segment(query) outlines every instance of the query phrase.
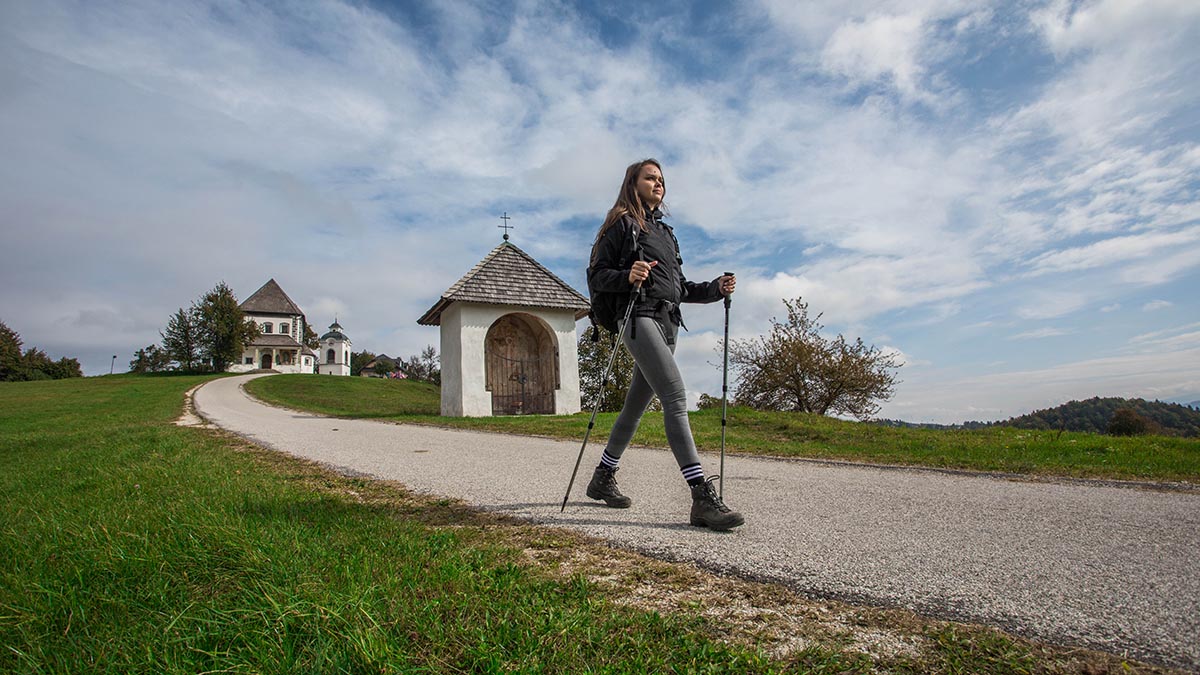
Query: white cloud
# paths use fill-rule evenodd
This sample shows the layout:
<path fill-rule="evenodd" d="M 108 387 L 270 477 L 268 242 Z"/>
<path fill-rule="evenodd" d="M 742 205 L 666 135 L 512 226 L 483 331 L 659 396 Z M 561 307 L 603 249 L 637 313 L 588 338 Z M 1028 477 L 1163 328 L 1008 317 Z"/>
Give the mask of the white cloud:
<path fill-rule="evenodd" d="M 1148 232 L 1110 238 L 1084 246 L 1058 251 L 1049 251 L 1038 256 L 1031 261 L 1034 275 L 1089 269 L 1126 261 L 1144 259 L 1161 252 L 1176 250 L 1193 245 L 1200 241 L 1200 227 L 1193 227 L 1176 232 Z"/>
<path fill-rule="evenodd" d="M 691 279 L 709 278 L 728 266 L 740 271 L 734 337 L 761 334 L 786 298 L 803 297 L 835 332 L 884 336 L 897 353 L 950 356 L 932 337 L 973 333 L 972 348 L 996 362 L 1019 363 L 1050 340 L 1005 341 L 1007 334 L 1033 335 L 1048 318 L 1061 330 L 1103 335 L 1122 315 L 1108 308 L 1142 306 L 1144 286 L 1182 312 L 1196 305 L 1181 289 L 1200 266 L 1199 146 L 1195 136 L 1197 11 L 1181 2 L 1052 4 L 1027 23 L 1024 6 L 960 0 L 763 2 L 721 14 L 720 35 L 696 36 L 709 24 L 647 6 L 623 45 L 569 6 L 531 3 L 508 9 L 451 2 L 431 4 L 419 29 L 399 9 L 317 0 L 297 12 L 200 2 L 99 4 L 65 1 L 0 7 L 0 144 L 0 208 L 9 245 L 23 253 L 0 269 L 0 303 L 7 321 L 32 343 L 83 349 L 93 342 L 106 368 L 112 351 L 154 342 L 167 315 L 223 278 L 244 296 L 273 275 L 322 328 L 337 315 L 359 348 L 413 354 L 437 335 L 413 322 L 437 296 L 497 244 L 500 212 L 516 217 L 515 242 L 578 286 L 591 232 L 574 229 L 577 220 L 596 223 L 613 201 L 625 164 L 650 154 L 667 162 L 668 194 Z M 706 339 L 720 329 L 721 311 L 691 308 L 679 360 L 695 390 L 714 391 Z M 1005 53 L 1030 55 L 1037 67 L 1013 59 L 997 70 L 986 59 Z M 1153 332 L 1171 311 L 1139 315 Z M 1089 355 L 1124 348 L 1116 335 Z M 912 371 L 939 372 L 926 361 L 910 360 Z M 962 368 L 993 369 L 974 356 Z"/>
<path fill-rule="evenodd" d="M 1028 331 L 1010 336 L 1008 340 L 1023 340 L 1038 339 L 1061 336 L 1070 334 L 1073 332 L 1059 328 L 1046 327 L 1039 329 Z"/>
<path fill-rule="evenodd" d="M 1032 292 L 1028 301 L 1016 310 L 1016 315 L 1024 319 L 1036 320 L 1058 318 L 1072 313 L 1084 307 L 1088 301 L 1087 296 L 1082 293 L 1065 291 L 1046 290 Z"/>
<path fill-rule="evenodd" d="M 1164 300 L 1156 300 L 1145 303 L 1142 307 L 1143 311 L 1150 312 L 1168 308 L 1173 306 L 1172 302 Z"/>
<path fill-rule="evenodd" d="M 822 51 L 821 62 L 825 69 L 852 79 L 870 82 L 885 77 L 906 97 L 916 97 L 919 92 L 923 69 L 918 62 L 923 34 L 922 17 L 914 15 L 872 15 L 860 21 L 853 20 L 842 25 L 832 35 Z"/>

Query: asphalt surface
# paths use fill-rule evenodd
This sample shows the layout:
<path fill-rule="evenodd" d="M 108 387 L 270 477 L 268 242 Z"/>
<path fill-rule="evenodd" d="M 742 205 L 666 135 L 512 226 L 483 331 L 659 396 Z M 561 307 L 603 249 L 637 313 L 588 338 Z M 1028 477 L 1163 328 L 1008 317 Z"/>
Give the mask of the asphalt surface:
<path fill-rule="evenodd" d="M 632 509 L 608 509 L 586 498 L 583 491 L 603 448 L 603 438 L 591 439 L 565 513 L 558 512 L 581 442 L 321 417 L 262 405 L 240 390 L 248 376 L 214 380 L 195 391 L 195 408 L 208 421 L 271 448 L 350 472 L 398 481 L 417 492 L 459 498 L 478 507 L 550 525 L 566 527 L 665 559 L 694 561 L 708 568 L 784 584 L 810 596 L 908 608 L 929 616 L 985 623 L 1051 643 L 1088 647 L 1200 673 L 1200 494 L 1083 483 L 1028 482 L 980 475 L 726 456 L 725 502 L 746 516 L 746 525 L 722 534 L 687 525 L 691 497 L 668 450 L 632 447 L 624 456 L 618 478 L 623 492 L 635 500 Z M 708 474 L 718 473 L 718 455 L 701 454 Z"/>

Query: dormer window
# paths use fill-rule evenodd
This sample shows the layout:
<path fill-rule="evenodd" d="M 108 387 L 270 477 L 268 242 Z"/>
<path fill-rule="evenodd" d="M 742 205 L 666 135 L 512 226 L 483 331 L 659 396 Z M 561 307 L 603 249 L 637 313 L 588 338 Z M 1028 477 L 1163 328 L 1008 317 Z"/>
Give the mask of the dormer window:
<path fill-rule="evenodd" d="M 263 323 L 263 334 L 271 334 L 273 331 L 273 324 L 269 322 Z"/>

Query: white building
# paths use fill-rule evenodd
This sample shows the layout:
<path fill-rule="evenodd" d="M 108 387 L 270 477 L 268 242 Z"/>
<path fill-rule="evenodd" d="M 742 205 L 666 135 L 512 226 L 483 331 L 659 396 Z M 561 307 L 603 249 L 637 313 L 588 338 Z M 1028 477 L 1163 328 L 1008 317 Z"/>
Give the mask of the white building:
<path fill-rule="evenodd" d="M 480 416 L 522 414 L 574 414 L 581 409 L 575 322 L 589 313 L 589 301 L 519 248 L 505 240 L 446 292 L 417 322 L 422 325 L 441 325 L 441 414 L 447 416 Z"/>
<path fill-rule="evenodd" d="M 318 374 L 338 375 L 347 376 L 351 375 L 351 341 L 343 332 L 335 317 L 334 323 L 330 325 L 329 331 L 320 337 L 320 355 L 317 370 Z"/>
<path fill-rule="evenodd" d="M 314 373 L 316 354 L 303 344 L 306 322 L 304 314 L 275 281 L 271 279 L 240 305 L 247 321 L 257 322 L 261 332 L 261 336 L 246 347 L 240 362 L 229 367 L 229 372 L 247 372 L 259 369 L 272 370 L 283 373 Z"/>

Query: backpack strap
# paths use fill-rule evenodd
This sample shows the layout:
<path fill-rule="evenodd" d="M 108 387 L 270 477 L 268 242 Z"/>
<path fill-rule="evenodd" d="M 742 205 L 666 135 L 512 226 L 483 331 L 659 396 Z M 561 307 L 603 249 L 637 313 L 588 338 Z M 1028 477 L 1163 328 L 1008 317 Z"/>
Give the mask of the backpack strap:
<path fill-rule="evenodd" d="M 639 240 L 640 230 L 636 222 L 630 219 L 630 233 L 632 237 L 632 245 L 630 251 L 630 255 L 636 255 L 638 260 L 644 260 L 644 252 Z M 635 312 L 630 314 L 630 324 L 629 328 L 631 340 L 636 339 L 637 325 Z M 630 297 L 629 303 L 638 303 L 644 297 L 644 289 L 639 285 L 634 293 L 635 297 Z M 621 264 L 622 269 L 625 265 L 627 260 L 623 260 Z"/>

